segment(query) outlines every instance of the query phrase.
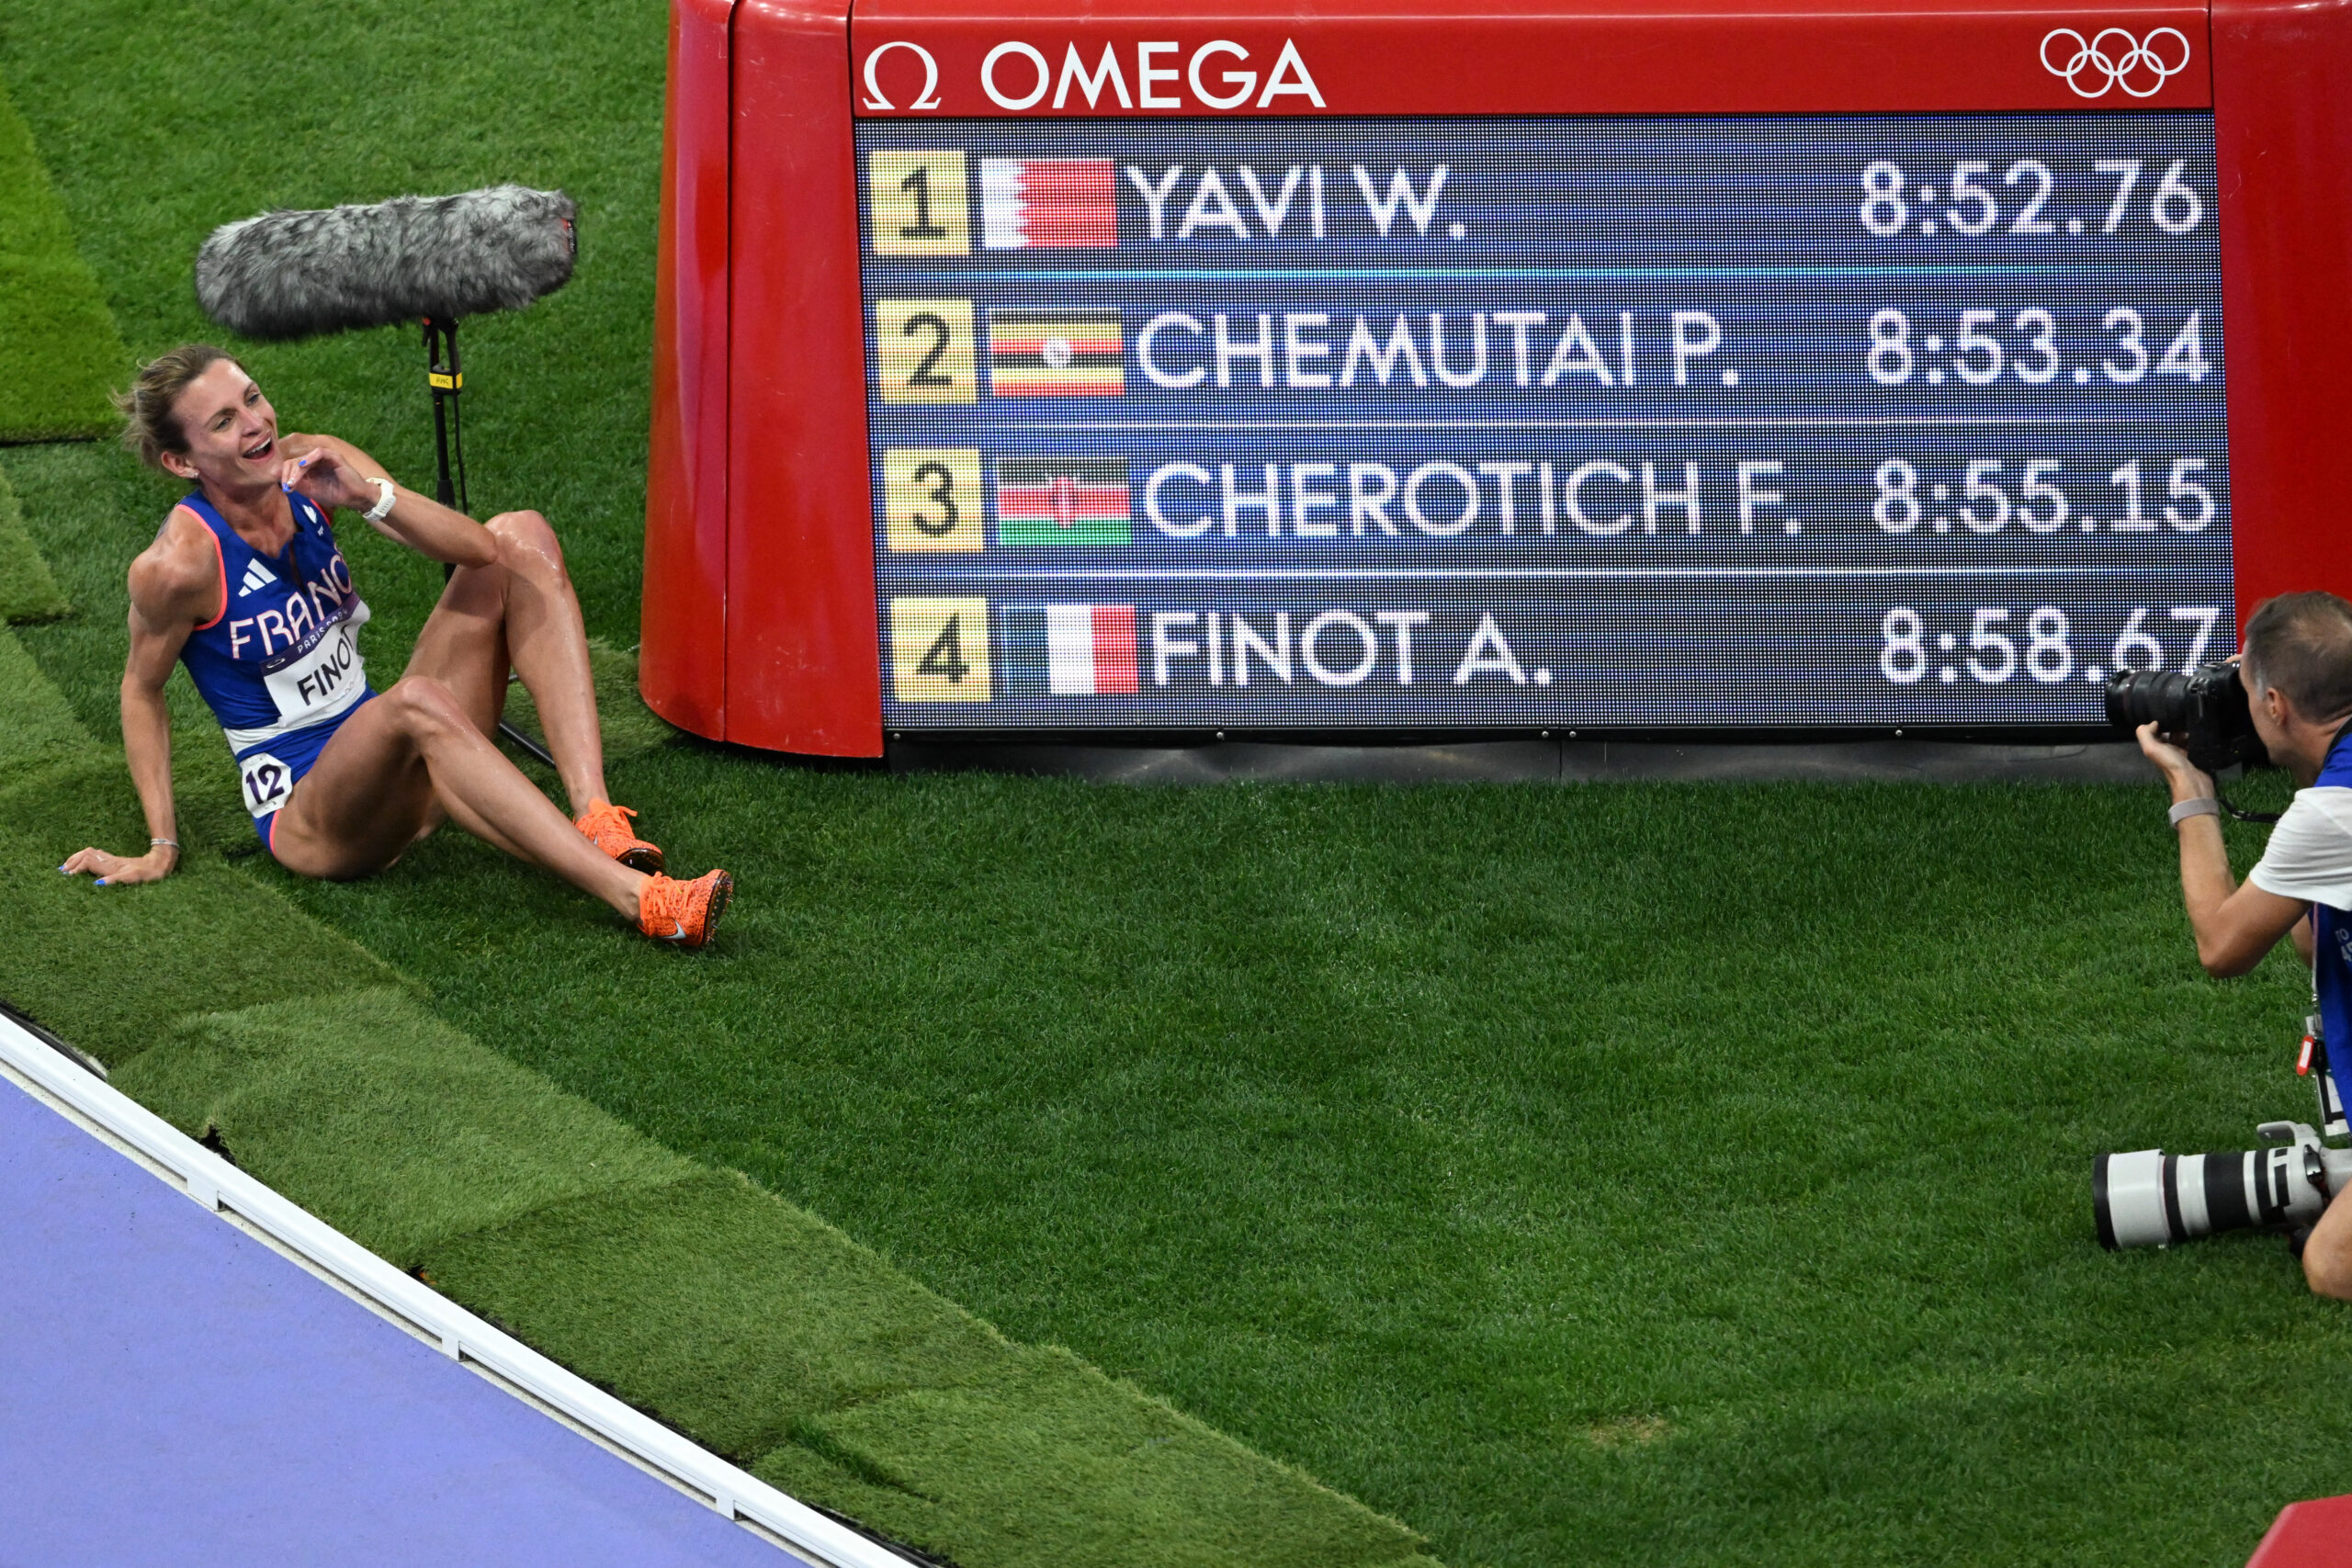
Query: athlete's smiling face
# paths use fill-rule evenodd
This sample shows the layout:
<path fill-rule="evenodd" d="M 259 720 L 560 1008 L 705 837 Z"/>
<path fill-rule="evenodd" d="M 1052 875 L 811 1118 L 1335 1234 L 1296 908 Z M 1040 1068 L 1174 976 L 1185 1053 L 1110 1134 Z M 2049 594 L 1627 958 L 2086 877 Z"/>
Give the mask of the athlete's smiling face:
<path fill-rule="evenodd" d="M 173 406 L 186 444 L 185 451 L 162 453 L 162 462 L 174 474 L 228 491 L 248 491 L 277 484 L 279 471 L 277 416 L 273 408 L 243 367 L 226 358 L 215 361 L 184 389 Z"/>

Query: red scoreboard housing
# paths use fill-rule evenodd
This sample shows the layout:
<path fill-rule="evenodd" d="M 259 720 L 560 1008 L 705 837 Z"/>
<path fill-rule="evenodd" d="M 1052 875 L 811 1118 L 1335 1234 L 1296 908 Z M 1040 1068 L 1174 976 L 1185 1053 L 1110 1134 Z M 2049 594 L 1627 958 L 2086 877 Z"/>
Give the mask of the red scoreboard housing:
<path fill-rule="evenodd" d="M 788 753 L 878 757 L 886 737 L 855 131 L 860 118 L 1172 118 L 2103 113 L 2114 108 L 2210 110 L 2213 114 L 2222 296 L 2228 325 L 2227 420 L 2237 615 L 2270 593 L 2312 586 L 2352 590 L 2352 536 L 2339 515 L 2352 491 L 2339 379 L 2352 355 L 2352 0 L 2086 6 L 2052 0 L 1319 0 L 1317 5 L 1086 0 L 673 0 L 669 51 L 640 671 L 641 694 L 663 718 L 706 738 Z M 2184 42 L 2184 68 L 2093 100 L 2060 73 L 2075 46 L 2046 44 L 2054 31 Z M 1137 100 L 1052 107 L 1043 84 L 1070 45 L 1089 62 L 1110 51 Z"/>

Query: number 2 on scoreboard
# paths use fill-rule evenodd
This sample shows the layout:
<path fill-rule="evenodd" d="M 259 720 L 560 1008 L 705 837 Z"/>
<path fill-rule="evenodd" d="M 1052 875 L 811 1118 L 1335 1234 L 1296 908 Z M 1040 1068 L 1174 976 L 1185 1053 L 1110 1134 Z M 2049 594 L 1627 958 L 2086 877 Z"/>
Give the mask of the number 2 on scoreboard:
<path fill-rule="evenodd" d="M 981 597 L 962 598 L 892 597 L 890 604 L 893 690 L 900 702 L 986 702 L 992 699 L 988 601 Z"/>
<path fill-rule="evenodd" d="M 875 332 L 881 398 L 885 403 L 972 403 L 977 401 L 973 308 L 970 299 L 877 299 L 875 303 Z"/>

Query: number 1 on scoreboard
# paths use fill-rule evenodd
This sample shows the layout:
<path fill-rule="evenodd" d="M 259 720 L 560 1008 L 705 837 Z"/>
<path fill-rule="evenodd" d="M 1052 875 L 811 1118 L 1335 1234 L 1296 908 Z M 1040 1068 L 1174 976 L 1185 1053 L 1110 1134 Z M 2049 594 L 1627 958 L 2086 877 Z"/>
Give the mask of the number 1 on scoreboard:
<path fill-rule="evenodd" d="M 967 255 L 970 250 L 966 159 L 962 152 L 876 151 L 868 155 L 868 208 L 873 248 L 876 255 Z"/>

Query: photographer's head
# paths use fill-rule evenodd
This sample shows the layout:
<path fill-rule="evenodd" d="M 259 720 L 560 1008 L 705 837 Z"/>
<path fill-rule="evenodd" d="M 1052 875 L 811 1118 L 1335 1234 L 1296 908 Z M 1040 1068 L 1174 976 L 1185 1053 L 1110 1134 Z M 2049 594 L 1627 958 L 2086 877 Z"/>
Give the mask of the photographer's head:
<path fill-rule="evenodd" d="M 2315 778 L 2339 729 L 2352 714 L 2352 604 L 2328 592 L 2303 592 L 2275 596 L 2258 606 L 2246 626 L 2240 668 L 2254 723 L 2272 759 L 2306 785 Z"/>

